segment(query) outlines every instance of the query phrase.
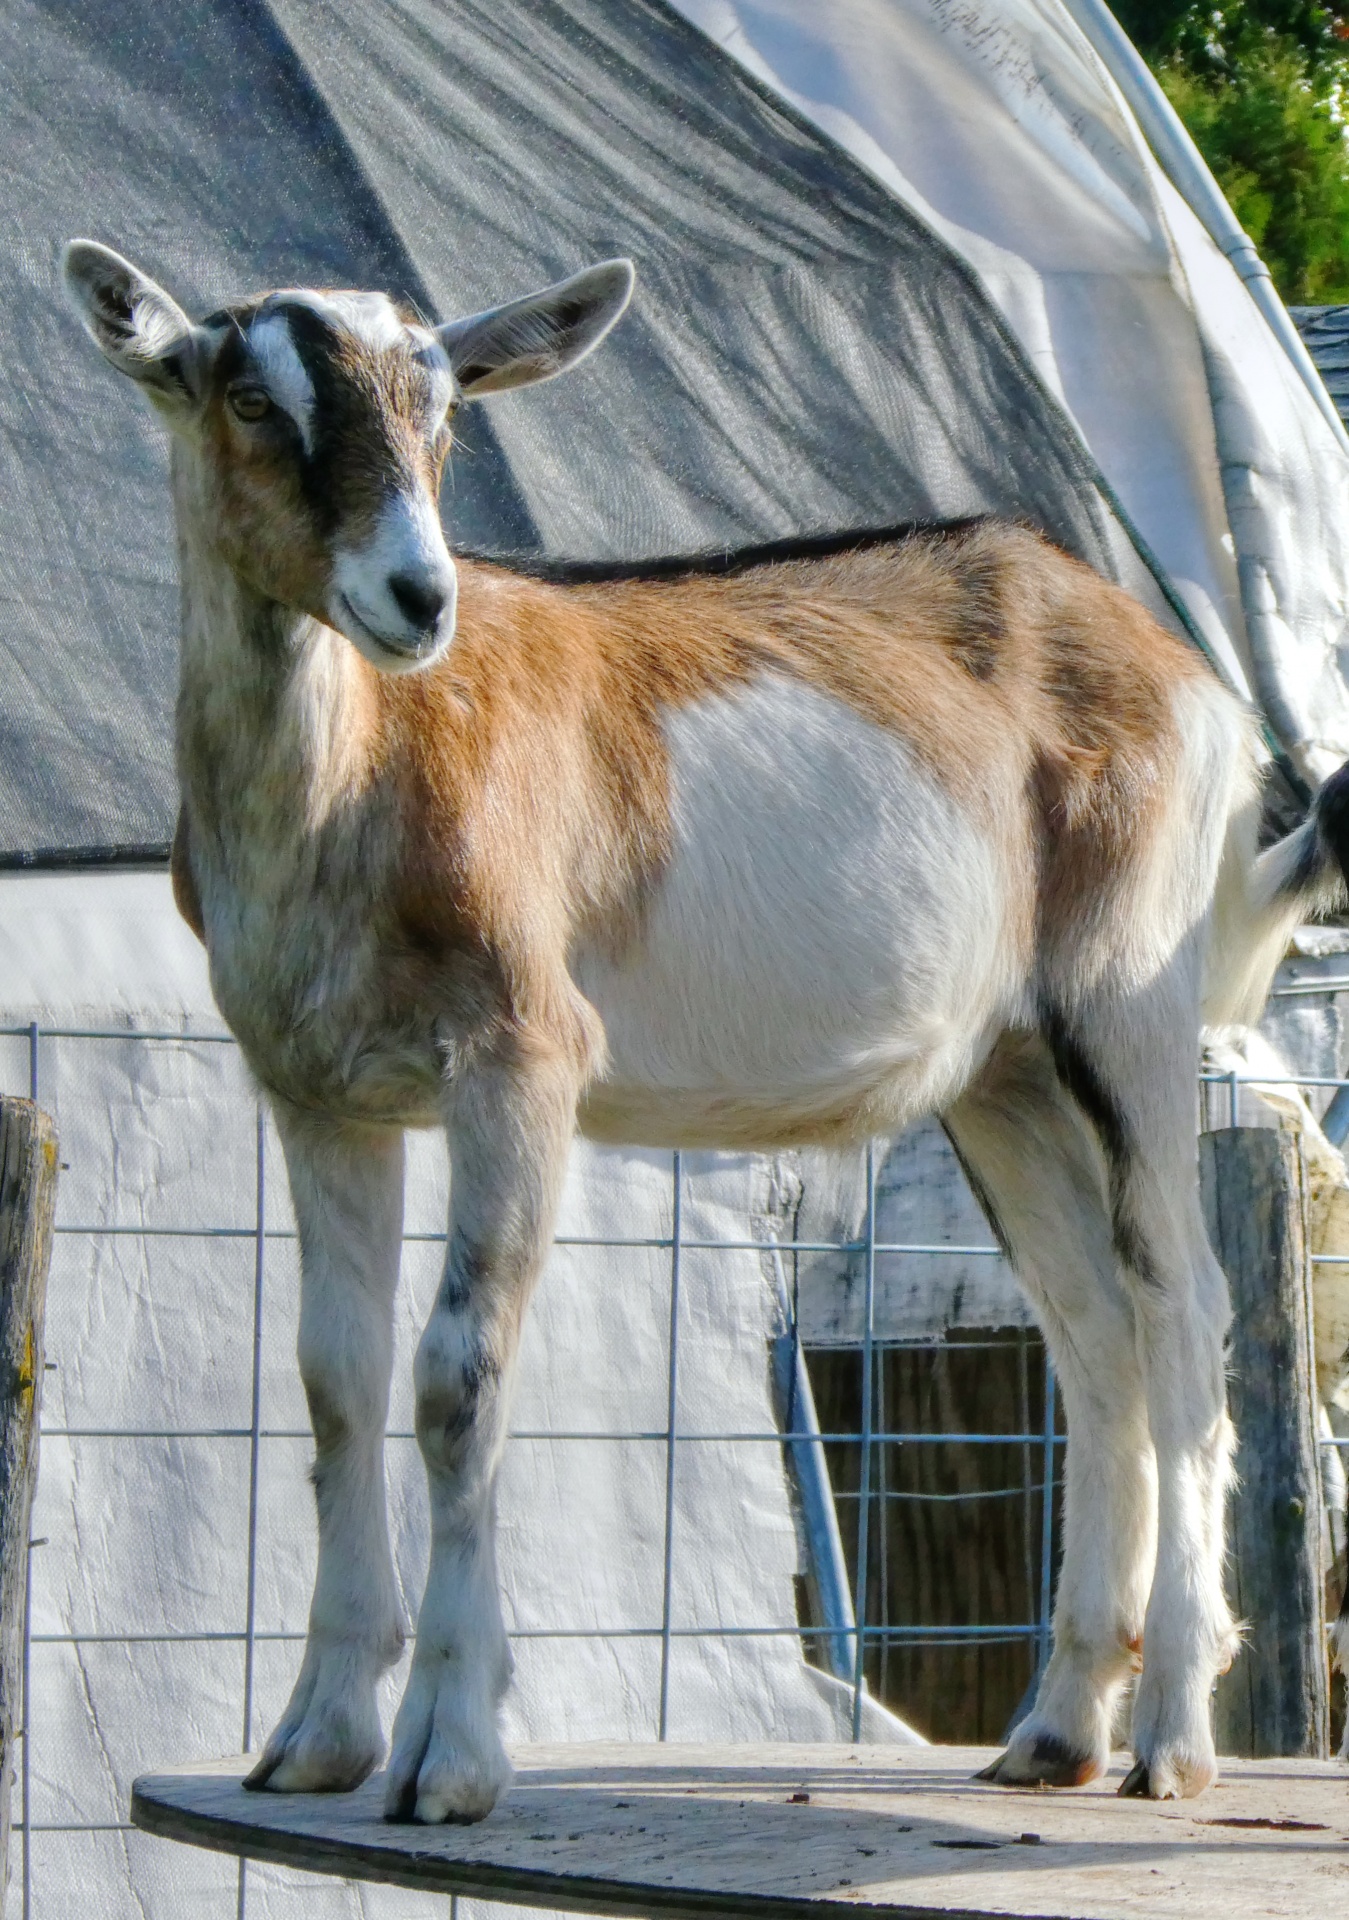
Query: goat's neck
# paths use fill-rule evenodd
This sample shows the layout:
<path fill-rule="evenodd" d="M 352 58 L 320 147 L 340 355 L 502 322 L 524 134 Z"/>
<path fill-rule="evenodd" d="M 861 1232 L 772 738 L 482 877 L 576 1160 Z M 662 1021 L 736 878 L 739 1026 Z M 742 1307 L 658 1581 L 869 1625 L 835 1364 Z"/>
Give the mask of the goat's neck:
<path fill-rule="evenodd" d="M 213 839 L 223 850 L 311 838 L 362 785 L 371 705 L 366 669 L 347 640 L 307 615 L 284 607 L 254 590 L 229 564 L 215 538 L 201 475 L 190 455 L 175 449 L 174 474 L 182 608 L 182 647 L 176 730 L 178 769 L 184 804 L 195 835 Z"/>

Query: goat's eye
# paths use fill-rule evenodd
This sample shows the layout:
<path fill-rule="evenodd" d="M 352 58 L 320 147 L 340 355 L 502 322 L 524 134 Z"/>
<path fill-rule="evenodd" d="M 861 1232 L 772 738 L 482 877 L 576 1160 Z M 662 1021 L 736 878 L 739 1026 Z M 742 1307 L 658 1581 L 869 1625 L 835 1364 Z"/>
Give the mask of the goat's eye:
<path fill-rule="evenodd" d="M 246 422 L 255 422 L 264 418 L 272 409 L 272 402 L 263 388 L 255 386 L 244 386 L 230 391 L 227 397 L 231 409 L 238 418 Z"/>

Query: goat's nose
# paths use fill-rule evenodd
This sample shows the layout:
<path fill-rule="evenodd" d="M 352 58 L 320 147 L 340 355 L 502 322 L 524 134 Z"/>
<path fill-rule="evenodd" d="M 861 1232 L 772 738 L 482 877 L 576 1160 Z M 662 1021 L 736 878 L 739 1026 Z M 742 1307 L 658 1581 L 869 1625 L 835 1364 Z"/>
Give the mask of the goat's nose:
<path fill-rule="evenodd" d="M 400 611 L 412 626 L 423 632 L 432 630 L 439 622 L 449 601 L 449 591 L 444 584 L 433 579 L 406 573 L 396 573 L 389 576 L 388 588 Z"/>

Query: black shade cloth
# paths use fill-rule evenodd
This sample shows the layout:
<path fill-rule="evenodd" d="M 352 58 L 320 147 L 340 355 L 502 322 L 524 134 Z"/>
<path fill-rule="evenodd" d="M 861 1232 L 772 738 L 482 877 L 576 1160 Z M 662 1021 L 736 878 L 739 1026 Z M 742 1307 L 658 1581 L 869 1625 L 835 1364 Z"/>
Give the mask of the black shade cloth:
<path fill-rule="evenodd" d="M 271 284 L 385 287 L 439 319 L 511 297 L 605 255 L 628 253 L 639 268 L 635 307 L 595 359 L 554 385 L 468 410 L 442 507 L 452 543 L 496 554 L 629 561 L 857 528 L 997 512 L 1019 514 L 1109 574 L 1120 542 L 1085 455 L 966 269 L 892 197 L 657 0 L 279 0 L 117 0 L 13 0 L 0 21 L 6 196 L 0 263 L 5 371 L 0 406 L 0 859 L 162 844 L 175 813 L 171 753 L 177 607 L 163 432 L 138 394 L 103 365 L 61 302 L 59 246 L 77 232 L 107 241 L 155 275 L 194 314 Z"/>

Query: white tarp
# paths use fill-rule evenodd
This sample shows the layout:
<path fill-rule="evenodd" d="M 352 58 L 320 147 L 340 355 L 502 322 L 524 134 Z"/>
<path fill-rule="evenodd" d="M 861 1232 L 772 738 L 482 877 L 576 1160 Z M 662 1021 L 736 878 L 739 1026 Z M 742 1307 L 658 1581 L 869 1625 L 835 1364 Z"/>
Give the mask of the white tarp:
<path fill-rule="evenodd" d="M 1062 0 L 771 0 L 675 0 L 681 12 L 850 152 L 963 255 L 1080 431 L 1100 468 L 1184 600 L 1192 619 L 1236 685 L 1258 698 L 1302 773 L 1315 784 L 1348 754 L 1349 461 L 1237 275 L 1162 173 L 1103 63 Z"/>

